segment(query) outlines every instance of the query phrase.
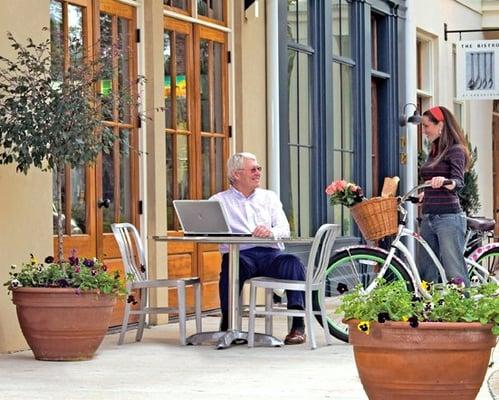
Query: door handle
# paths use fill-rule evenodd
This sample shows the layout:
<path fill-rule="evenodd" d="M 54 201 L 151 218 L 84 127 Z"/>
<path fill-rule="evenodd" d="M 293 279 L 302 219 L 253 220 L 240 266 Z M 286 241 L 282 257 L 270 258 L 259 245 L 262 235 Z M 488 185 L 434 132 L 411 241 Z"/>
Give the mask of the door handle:
<path fill-rule="evenodd" d="M 104 207 L 105 208 L 109 208 L 111 201 L 110 199 L 106 198 L 107 199 L 102 199 L 98 201 L 98 207 L 100 208 Z"/>

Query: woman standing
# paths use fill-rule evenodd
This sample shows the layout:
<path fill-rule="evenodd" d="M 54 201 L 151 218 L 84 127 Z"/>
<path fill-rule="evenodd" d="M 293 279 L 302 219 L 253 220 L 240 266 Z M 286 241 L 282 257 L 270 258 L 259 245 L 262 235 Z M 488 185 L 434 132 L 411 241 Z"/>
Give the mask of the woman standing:
<path fill-rule="evenodd" d="M 464 135 L 455 118 L 447 108 L 438 106 L 430 109 L 423 113 L 422 122 L 423 132 L 431 143 L 431 149 L 427 160 L 421 168 L 421 176 L 425 182 L 431 184 L 431 188 L 426 188 L 422 194 L 422 211 L 421 234 L 435 252 L 444 267 L 448 280 L 461 277 L 468 287 L 469 281 L 463 256 L 466 227 L 466 218 L 459 201 L 457 192 L 464 186 L 464 172 L 469 167 L 470 159 Z M 439 276 L 436 267 L 429 256 L 425 251 L 421 249 L 418 267 L 422 278 L 429 282 L 437 282 Z M 445 180 L 452 180 L 452 184 L 443 185 Z"/>

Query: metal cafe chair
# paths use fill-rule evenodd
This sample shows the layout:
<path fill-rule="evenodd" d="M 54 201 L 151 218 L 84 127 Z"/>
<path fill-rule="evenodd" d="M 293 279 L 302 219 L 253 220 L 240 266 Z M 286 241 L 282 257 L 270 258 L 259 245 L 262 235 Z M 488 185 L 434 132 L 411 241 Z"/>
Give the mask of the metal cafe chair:
<path fill-rule="evenodd" d="M 305 317 L 306 330 L 310 340 L 311 349 L 316 349 L 316 342 L 314 332 L 314 314 L 320 314 L 323 321 L 327 320 L 326 316 L 325 299 L 324 297 L 326 280 L 325 271 L 328 265 L 333 245 L 339 231 L 339 226 L 335 224 L 324 224 L 318 230 L 314 238 L 308 260 L 306 272 L 306 281 L 298 281 L 278 279 L 266 277 L 257 277 L 249 280 L 250 284 L 249 319 L 248 326 L 248 347 L 254 347 L 255 323 L 255 318 L 257 315 L 262 316 L 274 316 L 278 315 L 293 316 L 300 316 Z M 272 293 L 273 289 L 279 289 L 301 291 L 305 292 L 305 310 L 291 310 L 275 307 L 272 303 Z M 256 294 L 257 288 L 264 288 L 266 293 L 265 309 L 257 308 L 256 303 Z M 320 306 L 320 311 L 313 311 L 312 295 L 314 291 L 318 291 L 321 297 L 319 300 Z M 332 344 L 332 340 L 329 332 L 328 324 L 324 324 L 324 332 L 327 344 Z"/>
<path fill-rule="evenodd" d="M 196 332 L 201 332 L 201 287 L 199 278 L 195 277 L 180 279 L 148 279 L 148 273 L 144 250 L 140 236 L 135 226 L 129 223 L 116 223 L 111 225 L 112 230 L 119 247 L 126 273 L 133 275 L 134 280 L 127 282 L 127 287 L 128 293 L 135 289 L 140 290 L 140 305 L 138 310 L 131 310 L 132 302 L 128 299 L 125 307 L 125 311 L 121 330 L 118 342 L 119 346 L 123 343 L 126 332 L 130 315 L 140 315 L 136 337 L 136 341 L 142 340 L 146 314 L 169 314 L 173 312 L 178 312 L 180 336 L 180 344 L 186 345 L 186 286 L 193 286 L 195 291 L 195 308 Z M 166 288 L 174 287 L 177 289 L 178 307 L 149 307 L 148 297 L 149 293 L 149 289 L 156 288 Z"/>

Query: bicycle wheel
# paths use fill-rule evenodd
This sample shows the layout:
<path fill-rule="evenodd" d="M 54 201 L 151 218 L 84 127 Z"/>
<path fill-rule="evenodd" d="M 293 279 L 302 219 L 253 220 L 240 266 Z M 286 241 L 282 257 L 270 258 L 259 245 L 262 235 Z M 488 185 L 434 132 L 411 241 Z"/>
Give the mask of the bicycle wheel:
<path fill-rule="evenodd" d="M 341 302 L 341 296 L 361 283 L 365 288 L 375 279 L 388 254 L 380 249 L 364 247 L 354 247 L 337 252 L 330 260 L 330 264 L 326 271 L 326 291 L 325 295 L 327 318 L 330 333 L 335 337 L 343 341 L 348 342 L 348 326 L 342 322 L 343 316 L 336 311 Z M 401 264 L 398 259 L 393 258 L 384 277 L 385 281 L 403 280 L 407 282 L 407 289 L 413 292 L 414 288 L 411 278 L 406 270 Z M 314 304 L 314 310 L 319 310 L 319 293 L 315 292 L 313 300 Z M 320 315 L 316 315 L 316 318 L 322 326 L 322 319 Z"/>
<path fill-rule="evenodd" d="M 490 276 L 497 278 L 499 278 L 499 247 L 492 247 L 487 249 L 477 257 L 476 262 L 486 270 L 487 270 Z M 484 279 L 484 273 L 478 270 L 472 265 L 468 264 L 468 273 L 470 280 L 473 284 L 478 284 L 487 280 L 488 279 Z"/>

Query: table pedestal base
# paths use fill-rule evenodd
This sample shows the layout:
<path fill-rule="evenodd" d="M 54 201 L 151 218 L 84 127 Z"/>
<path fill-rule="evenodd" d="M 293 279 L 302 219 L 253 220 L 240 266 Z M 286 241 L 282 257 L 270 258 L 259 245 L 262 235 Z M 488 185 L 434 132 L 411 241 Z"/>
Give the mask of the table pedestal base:
<path fill-rule="evenodd" d="M 248 333 L 240 330 L 230 330 L 226 331 L 203 332 L 192 335 L 186 339 L 186 344 L 191 345 L 199 345 L 207 343 L 216 344 L 216 349 L 224 349 L 229 347 L 233 344 L 243 343 L 247 343 L 248 337 Z M 271 335 L 255 333 L 255 347 L 278 347 L 284 345 L 282 341 Z"/>

